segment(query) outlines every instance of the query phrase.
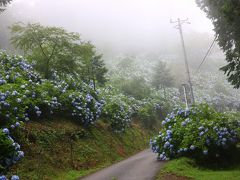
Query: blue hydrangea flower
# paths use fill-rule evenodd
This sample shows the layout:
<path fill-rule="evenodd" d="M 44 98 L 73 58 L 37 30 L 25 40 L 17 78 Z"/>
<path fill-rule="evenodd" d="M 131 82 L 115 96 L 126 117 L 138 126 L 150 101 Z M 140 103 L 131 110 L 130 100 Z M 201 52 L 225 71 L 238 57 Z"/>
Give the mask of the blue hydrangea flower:
<path fill-rule="evenodd" d="M 19 121 L 18 123 L 17 121 L 15 124 L 16 127 L 19 127 L 20 125 Z"/>
<path fill-rule="evenodd" d="M 186 126 L 187 124 L 188 123 L 184 121 L 181 123 L 182 126 Z"/>
<path fill-rule="evenodd" d="M 204 150 L 203 153 L 205 155 L 209 154 L 208 153 L 208 150 Z"/>
<path fill-rule="evenodd" d="M 6 176 L 2 175 L 0 176 L 0 180 L 7 180 Z"/>
<path fill-rule="evenodd" d="M 19 176 L 15 175 L 14 174 L 11 178 L 11 180 L 20 180 Z"/>
<path fill-rule="evenodd" d="M 8 135 L 9 133 L 9 129 L 5 128 L 1 131 L 4 133 Z"/>
<path fill-rule="evenodd" d="M 198 134 L 201 136 L 205 133 L 202 131 Z"/>
<path fill-rule="evenodd" d="M 195 148 L 194 144 L 193 146 L 192 144 L 190 147 L 191 150 L 194 150 Z"/>

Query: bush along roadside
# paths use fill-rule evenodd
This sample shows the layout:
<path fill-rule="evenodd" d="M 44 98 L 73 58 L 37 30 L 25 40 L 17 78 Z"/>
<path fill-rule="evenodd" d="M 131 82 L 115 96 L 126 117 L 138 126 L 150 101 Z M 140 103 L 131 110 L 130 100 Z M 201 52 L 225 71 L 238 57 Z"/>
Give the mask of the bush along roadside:
<path fill-rule="evenodd" d="M 15 180 L 20 178 L 15 175 L 11 177 L 8 173 L 9 168 L 25 155 L 20 149 L 20 145 L 15 142 L 13 134 L 17 131 L 21 131 L 25 123 L 31 120 L 49 119 L 58 116 L 63 116 L 73 120 L 84 127 L 89 126 L 101 118 L 105 119 L 110 125 L 111 129 L 115 132 L 122 133 L 130 126 L 133 118 L 140 114 L 144 114 L 147 121 L 151 121 L 152 113 L 157 113 L 156 110 L 160 108 L 159 102 L 154 101 L 153 99 L 138 100 L 126 96 L 121 93 L 110 88 L 95 89 L 91 83 L 87 84 L 70 76 L 68 76 L 63 79 L 58 77 L 56 71 L 54 78 L 50 80 L 43 79 L 23 57 L 19 56 L 10 56 L 4 52 L 0 52 L 0 124 L 2 140 L 1 138 L 0 171 L 0 177 L 4 180 L 10 177 Z M 146 126 L 143 120 L 143 126 Z"/>
<path fill-rule="evenodd" d="M 20 150 L 20 146 L 18 143 L 14 142 L 13 138 L 10 136 L 9 131 L 7 128 L 3 128 L 5 129 L 0 129 L 0 155 L 1 153 L 0 160 L 0 168 L 1 174 L 3 173 L 7 173 L 8 169 L 14 164 L 24 157 L 24 152 Z M 11 180 L 17 180 L 21 179 L 16 175 L 12 175 L 14 176 L 11 176 Z M 7 180 L 7 177 L 4 175 L 0 175 L 0 180 Z"/>
<path fill-rule="evenodd" d="M 57 79 L 49 81 L 41 78 L 39 74 L 35 72 L 31 65 L 29 65 L 21 56 L 10 56 L 3 52 L 0 52 L 0 107 L 1 111 L 0 115 L 1 119 L 0 123 L 1 131 L 1 144 L 0 165 L 1 163 L 0 171 L 1 179 L 7 179 L 5 175 L 12 164 L 14 164 L 24 156 L 24 154 L 20 149 L 20 145 L 17 144 L 11 136 L 16 129 L 21 129 L 25 122 L 32 120 L 41 119 L 45 117 L 53 116 L 60 113 L 63 113 L 83 125 L 88 126 L 98 119 L 101 113 L 104 102 L 100 100 L 97 92 L 93 90 L 92 86 L 79 82 L 72 84 L 71 77 L 67 77 L 65 80 L 59 81 Z M 11 179 L 19 179 L 15 174 Z"/>
<path fill-rule="evenodd" d="M 239 130 L 240 120 L 232 120 L 225 114 L 217 112 L 211 108 L 207 105 L 199 105 L 186 110 L 182 109 L 176 109 L 170 114 L 166 118 L 162 123 L 162 129 L 156 137 L 150 141 L 151 147 L 154 153 L 158 153 L 158 160 L 168 160 L 184 156 L 193 158 L 201 162 L 220 162 L 225 160 L 232 155 L 232 153 L 236 152 L 240 137 Z"/>
<path fill-rule="evenodd" d="M 110 86 L 110 87 L 102 89 L 100 96 L 104 99 L 105 105 L 103 106 L 102 117 L 104 119 L 110 123 L 110 127 L 112 131 L 119 133 L 123 132 L 130 126 L 133 119 L 138 119 L 144 128 L 152 129 L 160 124 L 160 119 L 164 118 L 168 108 L 169 104 L 165 103 L 162 99 L 159 99 L 151 97 L 140 100 L 138 100 L 133 97 L 129 97 L 123 94 L 116 89 Z"/>

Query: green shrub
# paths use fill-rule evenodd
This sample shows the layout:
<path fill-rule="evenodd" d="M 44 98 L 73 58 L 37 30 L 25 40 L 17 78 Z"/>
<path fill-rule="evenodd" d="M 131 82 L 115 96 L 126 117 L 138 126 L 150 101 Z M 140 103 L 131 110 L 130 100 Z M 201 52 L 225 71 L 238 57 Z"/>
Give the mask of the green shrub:
<path fill-rule="evenodd" d="M 20 145 L 17 143 L 11 138 L 9 134 L 9 130 L 6 128 L 1 129 L 0 127 L 0 175 L 2 175 L 2 173 L 6 173 L 6 172 L 11 165 L 14 164 L 21 159 L 24 155 L 25 154 L 21 151 L 20 150 Z"/>
<path fill-rule="evenodd" d="M 145 102 L 147 103 L 143 103 L 139 109 L 137 115 L 144 127 L 148 128 L 152 128 L 156 126 L 158 120 L 160 123 L 160 118 L 159 114 L 161 113 L 161 106 L 152 102 Z"/>
<path fill-rule="evenodd" d="M 151 90 L 147 83 L 145 79 L 140 77 L 135 77 L 135 78 L 128 80 L 122 80 L 122 82 L 121 83 L 117 85 L 125 95 L 134 97 L 135 98 L 139 100 L 141 100 L 147 97 L 151 92 Z"/>
<path fill-rule="evenodd" d="M 0 129 L 0 172 L 3 172 L 5 169 L 5 165 L 6 167 L 5 161 L 7 157 L 12 157 L 14 154 L 15 150 L 13 146 L 12 147 L 12 142 L 8 137 L 3 131 L 3 129 Z"/>
<path fill-rule="evenodd" d="M 130 105 L 125 100 L 127 97 L 121 94 L 116 95 L 110 94 L 112 95 L 105 95 L 104 98 L 105 96 L 106 103 L 103 109 L 103 117 L 107 119 L 110 123 L 111 129 L 116 132 L 122 132 L 130 125 L 133 112 L 133 111 Z"/>
<path fill-rule="evenodd" d="M 0 133 L 0 159 L 0 179 L 5 178 L 2 172 L 18 161 L 24 155 L 22 151 L 19 151 L 20 146 L 9 136 L 15 128 L 19 127 L 26 121 L 40 119 L 47 116 L 47 117 L 66 113 L 72 115 L 72 118 L 80 122 L 86 126 L 91 124 L 98 119 L 101 113 L 103 104 L 104 104 L 99 98 L 98 92 L 90 85 L 85 84 L 78 80 L 70 77 L 63 79 L 46 80 L 41 78 L 23 58 L 19 56 L 10 56 L 3 52 L 0 52 L 0 128 L 4 128 L 5 136 Z M 11 147 L 15 150 L 13 153 L 10 147 Z"/>
<path fill-rule="evenodd" d="M 67 91 L 60 97 L 60 101 L 63 106 L 63 112 L 72 115 L 73 118 L 85 126 L 87 126 L 95 122 L 100 117 L 104 103 L 104 101 L 96 99 L 90 94 L 88 93 L 72 91 Z"/>
<path fill-rule="evenodd" d="M 207 105 L 203 105 L 186 110 L 179 109 L 168 115 L 166 119 L 162 123 L 163 127 L 159 134 L 155 139 L 151 141 L 152 150 L 157 153 L 160 160 L 166 160 L 183 156 L 188 156 L 199 160 L 214 161 L 218 161 L 218 159 L 226 157 L 236 150 L 238 141 L 240 137 L 239 132 L 239 126 L 240 122 L 236 120 L 230 120 L 225 114 L 219 113 L 215 111 Z"/>

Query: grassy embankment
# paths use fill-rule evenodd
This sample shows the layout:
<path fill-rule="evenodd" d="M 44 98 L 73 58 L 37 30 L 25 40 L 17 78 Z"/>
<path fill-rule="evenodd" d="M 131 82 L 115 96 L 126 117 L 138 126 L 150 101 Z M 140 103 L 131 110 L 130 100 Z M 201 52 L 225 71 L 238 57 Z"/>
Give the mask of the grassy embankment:
<path fill-rule="evenodd" d="M 160 180 L 172 180 L 176 179 L 183 180 L 187 179 L 204 180 L 239 180 L 240 178 L 240 162 L 238 159 L 238 163 L 234 164 L 227 168 L 212 168 L 202 167 L 196 164 L 193 160 L 186 158 L 182 158 L 174 160 L 168 162 L 161 170 L 157 178 L 155 179 Z"/>
<path fill-rule="evenodd" d="M 149 130 L 143 129 L 139 124 L 133 123 L 132 127 L 128 129 L 125 133 L 119 134 L 113 133 L 108 129 L 108 125 L 100 121 L 88 129 L 85 129 L 73 122 L 61 120 L 51 121 L 31 122 L 26 125 L 25 130 L 18 133 L 18 142 L 22 143 L 22 148 L 25 153 L 25 158 L 12 169 L 12 173 L 18 174 L 23 179 L 39 180 L 43 179 L 50 180 L 54 179 L 59 180 L 71 180 L 85 175 L 112 164 L 144 149 L 148 147 L 149 138 L 155 133 Z"/>
<path fill-rule="evenodd" d="M 173 179 L 182 180 L 190 179 L 201 180 L 239 180 L 240 178 L 240 143 L 238 146 L 239 151 L 238 152 L 234 152 L 231 157 L 232 161 L 226 162 L 228 164 L 218 165 L 218 167 L 208 164 L 207 164 L 203 166 L 198 164 L 193 160 L 188 158 L 181 158 L 169 161 L 165 165 L 160 171 L 156 179 L 159 180 L 175 180 Z M 235 119 L 239 119 L 240 113 L 229 113 L 229 118 Z"/>

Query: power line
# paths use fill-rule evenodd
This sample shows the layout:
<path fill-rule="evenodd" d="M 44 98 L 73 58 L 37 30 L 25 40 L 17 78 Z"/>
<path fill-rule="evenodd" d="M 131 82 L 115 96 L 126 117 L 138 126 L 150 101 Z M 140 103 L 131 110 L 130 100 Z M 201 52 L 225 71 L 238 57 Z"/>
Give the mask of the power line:
<path fill-rule="evenodd" d="M 198 72 L 202 65 L 207 59 L 208 56 L 213 48 L 215 42 L 217 38 L 216 34 L 215 37 L 209 48 L 202 61 L 198 67 L 196 71 L 196 74 Z"/>

